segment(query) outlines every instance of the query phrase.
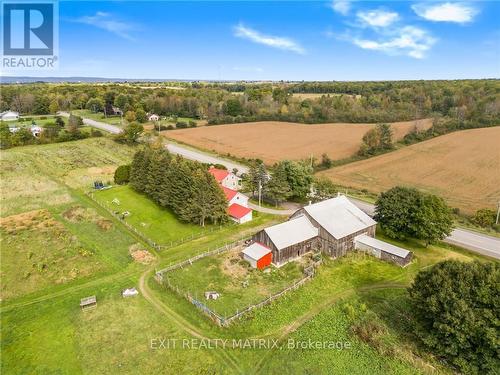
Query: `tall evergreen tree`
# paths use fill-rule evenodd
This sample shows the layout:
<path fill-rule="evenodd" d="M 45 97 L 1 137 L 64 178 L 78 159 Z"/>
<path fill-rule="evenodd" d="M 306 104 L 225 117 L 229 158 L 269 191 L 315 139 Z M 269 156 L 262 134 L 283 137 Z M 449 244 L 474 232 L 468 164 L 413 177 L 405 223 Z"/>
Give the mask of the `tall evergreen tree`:
<path fill-rule="evenodd" d="M 266 185 L 265 190 L 265 195 L 274 201 L 276 205 L 290 197 L 292 193 L 291 189 L 287 180 L 287 177 L 283 169 L 277 169 L 272 177 Z"/>

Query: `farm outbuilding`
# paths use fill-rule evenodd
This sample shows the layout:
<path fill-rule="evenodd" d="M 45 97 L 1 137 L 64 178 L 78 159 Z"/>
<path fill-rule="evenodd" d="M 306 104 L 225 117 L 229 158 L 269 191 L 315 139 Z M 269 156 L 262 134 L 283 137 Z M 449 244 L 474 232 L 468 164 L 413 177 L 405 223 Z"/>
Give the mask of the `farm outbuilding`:
<path fill-rule="evenodd" d="M 363 251 L 369 247 L 372 254 L 382 259 L 388 260 L 403 266 L 408 264 L 411 259 L 411 252 L 375 239 L 376 222 L 352 203 L 344 196 L 337 197 L 303 207 L 292 215 L 289 221 L 265 229 L 253 235 L 253 240 L 269 247 L 273 252 L 273 263 L 279 266 L 289 261 L 301 256 L 310 251 L 320 251 L 334 258 L 346 255 L 350 251 L 363 247 Z"/>
<path fill-rule="evenodd" d="M 389 261 L 397 264 L 403 267 L 409 264 L 412 258 L 412 253 L 407 250 L 383 241 L 378 240 L 372 237 L 365 235 L 360 235 L 355 238 L 355 248 L 358 250 L 364 251 L 380 259 Z"/>
<path fill-rule="evenodd" d="M 253 268 L 263 269 L 271 264 L 272 260 L 272 250 L 262 244 L 255 242 L 246 248 L 242 251 L 243 259 L 250 263 Z"/>
<path fill-rule="evenodd" d="M 232 220 L 238 223 L 238 224 L 242 224 L 248 222 L 252 220 L 252 211 L 250 208 L 242 206 L 238 204 L 234 203 L 235 204 L 231 204 L 228 208 L 228 214 Z"/>
<path fill-rule="evenodd" d="M 275 265 L 279 266 L 295 258 L 299 257 L 312 250 L 314 241 L 318 235 L 318 230 L 304 215 L 293 219 L 286 222 L 269 227 L 257 233 L 253 237 L 254 241 L 261 243 L 271 249 L 273 254 L 272 261 Z"/>
<path fill-rule="evenodd" d="M 374 237 L 377 223 L 373 219 L 349 201 L 347 197 L 340 195 L 340 196 L 313 204 L 304 207 L 293 214 L 292 218 L 300 216 L 306 216 L 310 221 L 319 230 L 318 241 L 318 246 L 321 251 L 334 258 L 346 255 L 348 251 L 354 250 L 354 238 L 359 235 L 364 234 Z"/>

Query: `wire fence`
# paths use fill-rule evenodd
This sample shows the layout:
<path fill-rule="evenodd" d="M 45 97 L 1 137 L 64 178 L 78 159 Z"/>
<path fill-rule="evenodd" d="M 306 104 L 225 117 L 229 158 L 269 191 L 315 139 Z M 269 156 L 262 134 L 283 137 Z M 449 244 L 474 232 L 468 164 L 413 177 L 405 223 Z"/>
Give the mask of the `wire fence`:
<path fill-rule="evenodd" d="M 181 262 L 171 265 L 156 272 L 155 279 L 161 284 L 186 299 L 206 315 L 219 326 L 227 327 L 236 320 L 240 320 L 245 315 L 254 310 L 269 304 L 273 301 L 279 298 L 285 294 L 298 288 L 314 277 L 314 269 L 322 262 L 317 262 L 304 270 L 305 276 L 291 285 L 259 302 L 246 306 L 241 309 L 237 309 L 236 313 L 229 316 L 223 316 L 209 307 L 204 303 L 193 296 L 191 292 L 182 290 L 178 285 L 172 284 L 169 278 L 164 276 L 168 273 L 178 269 L 191 266 L 194 262 L 205 257 L 226 252 L 236 247 L 244 244 L 248 239 L 244 238 L 224 245 L 213 250 L 209 250 Z"/>
<path fill-rule="evenodd" d="M 211 227 L 174 241 L 170 241 L 169 243 L 158 243 L 154 241 L 135 227 L 127 222 L 123 214 L 116 210 L 116 208 L 107 202 L 99 200 L 95 197 L 94 192 L 91 191 L 86 194 L 90 199 L 114 217 L 143 240 L 158 251 L 164 250 L 181 245 L 190 241 L 203 237 L 207 235 L 221 230 L 224 226 Z"/>

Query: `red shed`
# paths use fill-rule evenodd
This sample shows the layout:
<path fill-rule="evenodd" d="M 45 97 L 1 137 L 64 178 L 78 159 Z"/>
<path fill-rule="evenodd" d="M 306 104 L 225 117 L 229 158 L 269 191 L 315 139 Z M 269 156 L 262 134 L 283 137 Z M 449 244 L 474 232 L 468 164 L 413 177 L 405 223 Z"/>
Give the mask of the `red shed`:
<path fill-rule="evenodd" d="M 251 266 L 255 268 L 262 269 L 270 265 L 272 261 L 272 252 L 269 248 L 262 244 L 256 242 L 246 248 L 242 251 L 244 259 L 249 262 Z"/>

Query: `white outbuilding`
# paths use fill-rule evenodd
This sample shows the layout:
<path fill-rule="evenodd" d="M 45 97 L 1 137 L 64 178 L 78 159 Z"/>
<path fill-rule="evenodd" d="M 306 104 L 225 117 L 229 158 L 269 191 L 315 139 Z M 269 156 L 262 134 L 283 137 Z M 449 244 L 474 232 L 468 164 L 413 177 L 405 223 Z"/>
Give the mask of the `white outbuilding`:
<path fill-rule="evenodd" d="M 12 111 L 8 110 L 10 111 L 5 111 L 0 113 L 0 120 L 3 121 L 15 121 L 19 119 L 19 113 L 14 111 Z"/>

